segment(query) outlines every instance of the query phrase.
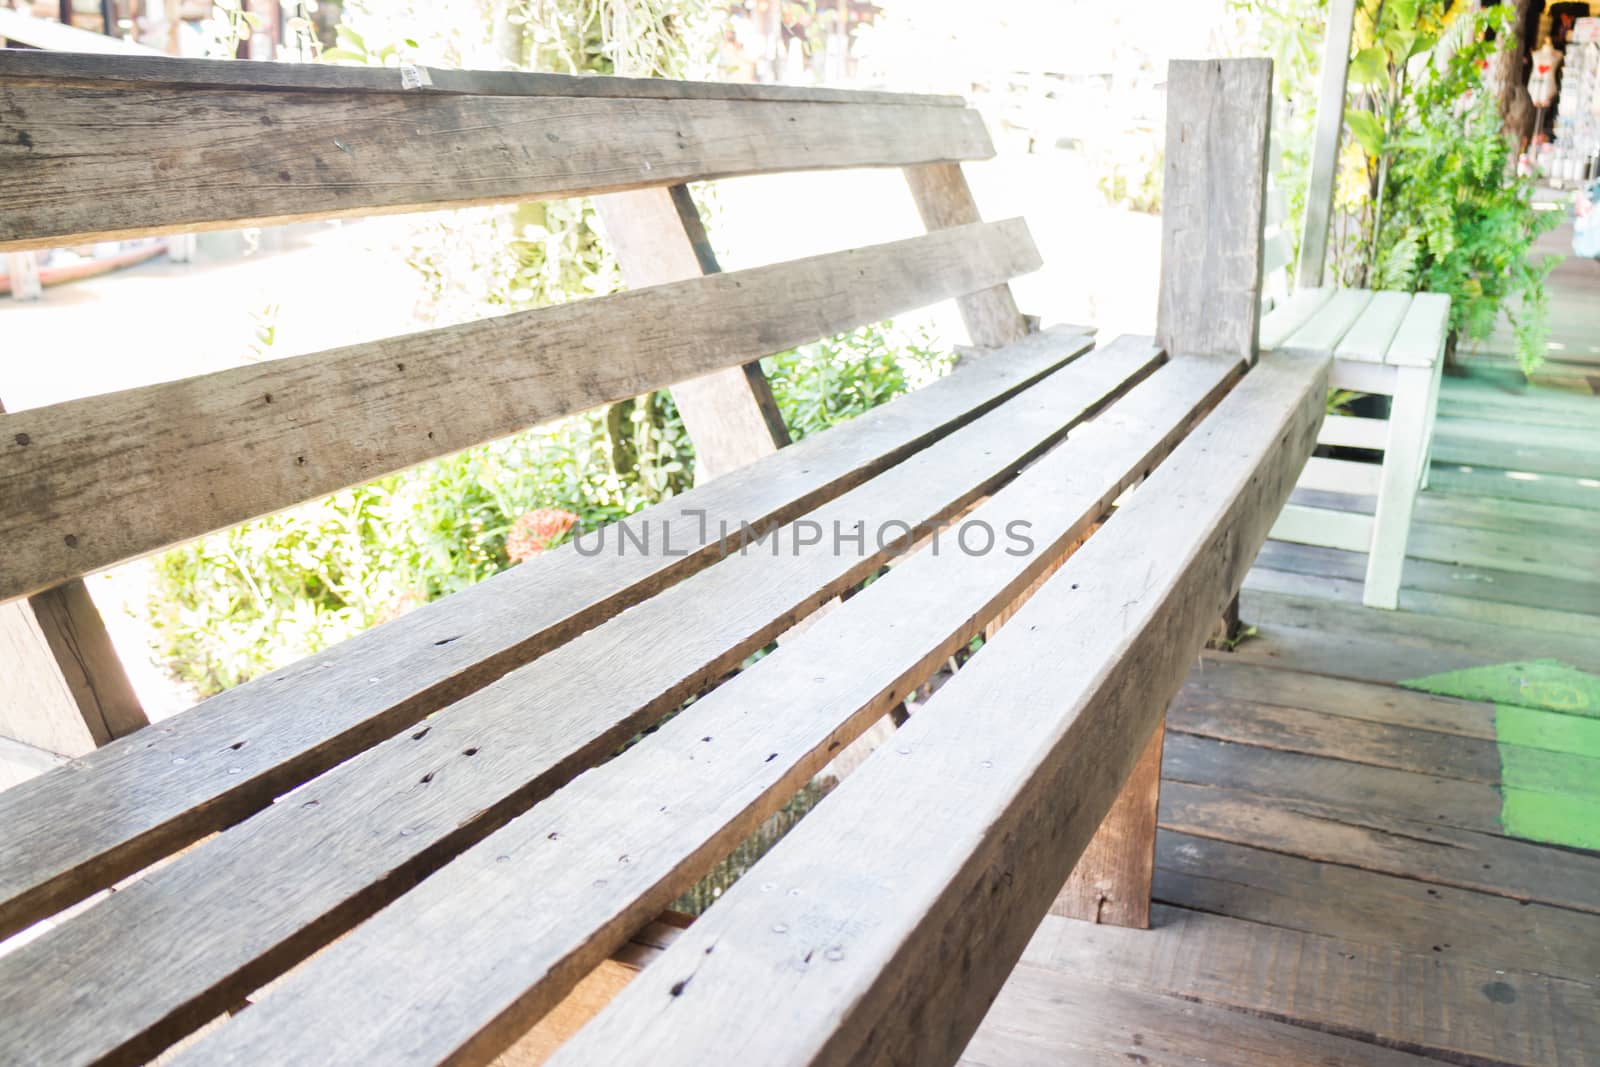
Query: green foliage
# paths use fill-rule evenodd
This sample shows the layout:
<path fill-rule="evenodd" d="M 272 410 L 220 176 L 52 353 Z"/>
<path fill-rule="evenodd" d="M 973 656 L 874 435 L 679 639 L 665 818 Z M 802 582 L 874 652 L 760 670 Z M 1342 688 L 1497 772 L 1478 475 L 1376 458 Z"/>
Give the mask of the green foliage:
<path fill-rule="evenodd" d="M 463 589 L 512 565 L 505 541 L 516 519 L 536 509 L 557 509 L 577 516 L 571 534 L 592 530 L 688 489 L 692 483 L 692 447 L 668 393 L 660 392 L 517 435 L 192 542 L 157 557 L 148 611 L 165 657 L 176 674 L 207 696 L 299 659 L 440 596 Z M 796 439 L 837 424 L 945 373 L 952 363 L 922 331 L 901 330 L 888 321 L 765 359 L 777 402 Z"/>
<path fill-rule="evenodd" d="M 940 350 L 924 331 L 899 335 L 887 321 L 770 357 L 761 362 L 792 438 L 797 440 L 846 420 L 949 371 L 954 358 Z"/>
<path fill-rule="evenodd" d="M 1234 39 L 1240 41 L 1242 54 L 1270 56 L 1274 62 L 1274 101 L 1272 113 L 1273 184 L 1282 193 L 1285 209 L 1281 231 L 1293 242 L 1292 255 L 1297 256 L 1304 216 L 1323 46 L 1327 17 L 1327 0 L 1229 0 L 1239 24 Z"/>
<path fill-rule="evenodd" d="M 1447 4 L 1437 0 L 1389 1 L 1373 28 L 1374 44 L 1362 50 L 1352 64 L 1352 78 L 1366 89 L 1369 107 L 1348 112 L 1352 132 L 1370 160 L 1374 206 L 1367 275 L 1369 283 L 1384 289 L 1442 292 L 1452 296 L 1452 328 L 1469 341 L 1487 339 L 1503 311 L 1511 317 L 1523 369 L 1532 370 L 1543 358 L 1547 308 L 1543 282 L 1554 260 L 1531 262 L 1528 255 L 1537 236 L 1560 221 L 1553 213 L 1536 213 L 1531 202 L 1532 184 L 1514 174 L 1512 146 L 1503 134 L 1497 104 L 1481 73 L 1493 50 L 1486 31 L 1503 35 L 1510 27 L 1503 8 L 1461 16 L 1443 46 L 1434 51 Z"/>
<path fill-rule="evenodd" d="M 1154 131 L 1144 130 L 1119 139 L 1110 150 L 1098 152 L 1092 162 L 1097 173 L 1096 185 L 1108 203 L 1144 213 L 1155 214 L 1161 211 L 1162 178 L 1164 162 L 1164 149 Z"/>

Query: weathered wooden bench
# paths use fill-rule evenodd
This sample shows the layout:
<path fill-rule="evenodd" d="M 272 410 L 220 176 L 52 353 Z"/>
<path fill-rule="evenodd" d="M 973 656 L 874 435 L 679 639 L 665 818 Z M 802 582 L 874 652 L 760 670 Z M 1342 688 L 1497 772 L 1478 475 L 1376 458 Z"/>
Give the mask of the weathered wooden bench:
<path fill-rule="evenodd" d="M 184 1041 L 177 1062 L 487 1063 L 505 1050 L 831 759 L 1003 611 L 1010 617 L 976 656 L 557 1054 L 562 1062 L 954 1062 L 1047 909 L 1147 901 L 1155 783 L 1164 711 L 1278 515 L 1322 423 L 1328 356 L 1256 353 L 1269 63 L 1196 61 L 1172 67 L 1159 338 L 1092 342 L 1072 327 L 1029 333 L 1005 283 L 1039 262 L 1022 222 L 981 223 L 957 162 L 991 154 L 982 122 L 958 100 L 663 82 L 23 55 L 0 55 L 0 250 L 106 235 L 597 193 L 634 291 L 0 416 L 0 598 L 22 598 L 142 553 L 561 415 L 671 385 L 712 478 L 685 495 L 554 551 L 0 794 L 0 936 L 26 934 L 0 958 L 0 1062 L 143 1062 Z M 903 241 L 718 275 L 681 183 L 742 173 L 823 167 L 903 166 L 930 233 Z M 985 351 L 939 382 L 831 431 L 781 449 L 759 356 L 951 296 Z M 786 633 L 799 618 L 858 588 L 808 628 Z M 729 675 L 777 637 L 777 650 Z"/>

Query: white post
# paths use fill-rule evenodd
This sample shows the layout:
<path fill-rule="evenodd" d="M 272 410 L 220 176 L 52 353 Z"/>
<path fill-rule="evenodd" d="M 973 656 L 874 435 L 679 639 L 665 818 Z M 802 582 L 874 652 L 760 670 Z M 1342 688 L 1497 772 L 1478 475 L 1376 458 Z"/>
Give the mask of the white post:
<path fill-rule="evenodd" d="M 1322 72 L 1299 258 L 1295 281 L 1296 290 L 1321 286 L 1324 275 L 1338 155 L 1343 124 L 1348 70 L 1356 0 L 1330 0 Z"/>

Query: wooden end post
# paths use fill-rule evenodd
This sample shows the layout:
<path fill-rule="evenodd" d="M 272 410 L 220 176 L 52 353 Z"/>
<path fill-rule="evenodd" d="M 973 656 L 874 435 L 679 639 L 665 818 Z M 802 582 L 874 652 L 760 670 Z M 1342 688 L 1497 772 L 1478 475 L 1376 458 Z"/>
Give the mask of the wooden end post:
<path fill-rule="evenodd" d="M 1255 363 L 1261 289 L 1272 62 L 1253 60 L 1175 61 L 1169 66 L 1167 136 L 1161 273 L 1157 337 L 1169 355 L 1227 354 Z M 1158 723 L 1128 780 L 1053 905 L 1051 913 L 1101 923 L 1148 928 L 1164 728 Z M 1225 615 L 1225 626 L 1237 630 L 1237 597 Z"/>
<path fill-rule="evenodd" d="M 596 196 L 596 206 L 629 287 L 638 288 L 684 280 L 721 271 L 687 186 L 677 185 Z M 695 446 L 697 483 L 767 455 L 789 443 L 789 434 L 758 362 L 705 375 L 673 386 L 671 392 Z"/>

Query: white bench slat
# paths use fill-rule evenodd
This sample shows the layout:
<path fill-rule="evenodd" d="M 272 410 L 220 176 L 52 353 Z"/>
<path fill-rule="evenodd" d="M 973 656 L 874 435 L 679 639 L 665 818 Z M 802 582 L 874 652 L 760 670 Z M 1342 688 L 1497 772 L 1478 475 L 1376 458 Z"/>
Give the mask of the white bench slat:
<path fill-rule="evenodd" d="M 1395 367 L 1343 360 L 1335 362 L 1330 375 L 1330 386 L 1335 389 L 1389 395 L 1393 395 L 1396 388 Z"/>
<path fill-rule="evenodd" d="M 572 413 L 627 398 L 1003 281 L 1039 266 L 1038 254 L 1021 220 L 946 229 L 902 241 L 642 289 L 295 357 L 0 416 L 0 499 L 17 502 L 0 512 L 0 542 L 8 547 L 0 569 L 0 600 L 32 593 L 73 577 Z"/>
<path fill-rule="evenodd" d="M 1372 293 L 1370 302 L 1334 350 L 1336 359 L 1383 364 L 1391 341 L 1412 303 L 1411 294 L 1396 292 L 1381 291 Z"/>
<path fill-rule="evenodd" d="M 1385 420 L 1336 414 L 1327 414 L 1319 434 L 1319 444 L 1368 449 L 1382 451 L 1387 447 L 1389 427 Z"/>
<path fill-rule="evenodd" d="M 1272 528 L 1271 539 L 1338 549 L 1355 552 L 1369 552 L 1373 531 L 1373 515 L 1292 504 L 1285 507 Z"/>
<path fill-rule="evenodd" d="M 1288 267 L 1292 261 L 1292 251 L 1289 237 L 1281 231 L 1264 238 L 1263 274 L 1269 274 Z"/>
<path fill-rule="evenodd" d="M 963 364 L 950 376 L 851 420 L 848 433 L 821 433 L 626 521 L 683 531 L 683 556 L 586 557 L 567 545 L 279 671 L 214 697 L 193 712 L 160 724 L 162 744 L 152 747 L 144 735 L 117 741 L 76 761 L 72 774 L 49 775 L 0 797 L 0 937 L 17 931 L 211 832 L 236 822 L 301 782 L 530 660 L 711 562 L 743 521 L 759 531 L 789 520 L 876 474 L 988 410 L 1089 347 L 1088 337 L 1061 327 Z"/>
<path fill-rule="evenodd" d="M 1332 296 L 1310 319 L 1278 347 L 1282 351 L 1308 355 L 1331 354 L 1368 305 L 1373 295 L 1367 290 L 1343 289 L 1334 291 Z"/>
<path fill-rule="evenodd" d="M 1326 288 L 1299 289 L 1262 318 L 1258 334 L 1260 350 L 1264 352 L 1277 350 L 1290 336 L 1298 330 L 1325 304 L 1332 298 L 1333 290 Z"/>
<path fill-rule="evenodd" d="M 923 523 L 949 516 L 996 487 L 1108 399 L 1153 368 L 1161 357 L 1145 343 L 1131 343 L 1090 353 L 883 474 L 807 515 L 823 532 L 864 522 L 869 540 L 861 557 L 822 545 L 816 551 L 775 553 L 765 545 L 735 554 L 560 646 L 454 705 L 413 731 L 410 727 L 144 878 L 0 961 L 0 1062 L 78 1062 L 150 1054 L 231 1006 L 252 988 L 411 887 L 417 874 L 431 870 L 617 748 L 804 616 L 877 569 L 888 556 L 875 535 L 890 522 Z M 793 546 L 798 521 L 773 535 Z"/>
<path fill-rule="evenodd" d="M 954 1063 L 1109 807 L 1223 606 L 1238 587 L 1313 442 L 1325 399 L 1327 358 L 1268 356 L 967 666 L 550 1061 L 552 1065 L 755 1063 Z M 1225 540 L 1239 552 L 1214 551 Z"/>
<path fill-rule="evenodd" d="M 941 553 L 923 550 L 615 760 L 577 779 L 526 815 L 494 834 L 286 979 L 263 1001 L 177 1060 L 182 1063 L 333 1061 L 433 1065 L 472 1049 L 486 1059 L 556 1003 L 575 979 L 603 959 L 732 844 L 743 839 L 831 756 L 923 678 L 928 668 L 970 638 L 970 620 L 992 617 L 1020 594 L 1139 474 L 1172 448 L 1190 424 L 1239 374 L 1237 362 L 1196 357 L 1170 362 L 965 518 L 1002 532 L 1014 521 L 1027 521 L 1033 553 L 964 556 L 948 532 Z"/>
<path fill-rule="evenodd" d="M 1297 484 L 1301 488 L 1368 496 L 1377 495 L 1382 469 L 1381 465 L 1321 457 L 1311 457 Z"/>
<path fill-rule="evenodd" d="M 1393 366 L 1410 367 L 1432 367 L 1441 357 L 1447 334 L 1450 314 L 1450 299 L 1447 295 L 1435 293 L 1417 293 L 1389 347 L 1384 361 Z"/>

